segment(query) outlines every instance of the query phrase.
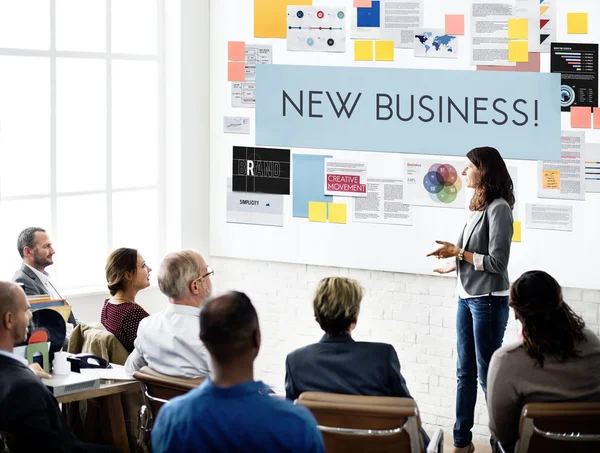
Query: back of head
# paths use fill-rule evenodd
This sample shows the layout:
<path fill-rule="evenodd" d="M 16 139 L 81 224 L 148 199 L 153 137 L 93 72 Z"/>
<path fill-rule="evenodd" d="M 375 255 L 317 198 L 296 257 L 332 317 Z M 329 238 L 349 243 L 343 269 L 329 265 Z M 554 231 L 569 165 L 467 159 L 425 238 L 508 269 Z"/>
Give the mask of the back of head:
<path fill-rule="evenodd" d="M 479 186 L 476 190 L 470 206 L 471 210 L 483 210 L 493 201 L 498 198 L 503 198 L 509 205 L 512 209 L 515 203 L 513 182 L 505 163 L 500 154 L 495 148 L 489 147 L 479 147 L 473 149 L 467 153 L 467 157 L 476 167 L 479 171 L 480 175 L 480 182 Z"/>
<path fill-rule="evenodd" d="M 208 301 L 204 306 L 200 315 L 200 338 L 207 348 L 214 361 L 224 364 L 230 363 L 243 356 L 253 352 L 252 360 L 257 355 L 260 344 L 259 325 L 257 313 L 253 305 L 246 294 L 234 291 Z"/>
<path fill-rule="evenodd" d="M 350 330 L 350 326 L 357 320 L 363 295 L 363 290 L 357 281 L 343 277 L 329 277 L 321 280 L 318 284 L 313 303 L 315 318 L 321 327 L 328 336 L 339 336 L 345 334 Z"/>
<path fill-rule="evenodd" d="M 585 324 L 581 317 L 577 316 L 563 300 L 562 289 L 556 280 L 544 271 L 534 270 L 525 273 L 514 282 L 510 291 L 510 304 L 523 327 L 523 340 L 525 349 L 542 367 L 546 356 L 552 356 L 561 361 L 578 355 L 575 344 L 586 339 L 583 331 Z"/>
<path fill-rule="evenodd" d="M 105 269 L 107 284 L 110 294 L 114 296 L 119 291 L 124 289 L 126 272 L 135 275 L 137 268 L 137 250 L 129 248 L 120 248 L 113 251 L 108 257 Z"/>
<path fill-rule="evenodd" d="M 169 253 L 163 260 L 158 271 L 158 284 L 161 292 L 171 299 L 180 299 L 189 294 L 189 284 L 200 276 L 202 269 L 201 265 L 204 261 L 200 255 L 191 250 L 185 250 L 179 252 Z"/>
<path fill-rule="evenodd" d="M 28 227 L 21 231 L 18 237 L 17 244 L 18 251 L 21 257 L 24 258 L 24 247 L 34 248 L 36 244 L 35 237 L 35 233 L 40 232 L 44 233 L 47 232 L 43 229 L 38 227 Z"/>
<path fill-rule="evenodd" d="M 7 313 L 16 313 L 18 306 L 18 294 L 22 291 L 18 285 L 12 282 L 0 281 L 0 320 L 3 320 Z M 3 322 L 0 322 L 0 329 L 4 328 L 3 327 Z"/>

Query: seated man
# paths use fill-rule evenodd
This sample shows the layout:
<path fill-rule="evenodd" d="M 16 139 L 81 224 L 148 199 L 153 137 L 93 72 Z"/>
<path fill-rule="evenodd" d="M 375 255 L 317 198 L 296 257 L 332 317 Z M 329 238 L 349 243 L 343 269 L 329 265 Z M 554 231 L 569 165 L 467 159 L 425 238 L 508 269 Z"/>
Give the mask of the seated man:
<path fill-rule="evenodd" d="M 286 359 L 286 375 L 285 380 L 286 398 L 296 400 L 302 392 L 315 391 L 352 395 L 397 397 L 412 398 L 400 370 L 400 364 L 395 348 L 391 344 L 368 342 L 355 342 L 350 335 L 357 323 L 363 291 L 357 281 L 343 277 L 330 277 L 319 281 L 313 304 L 315 318 L 325 333 L 319 342 L 304 347 L 290 353 Z M 422 431 L 425 447 L 429 442 L 426 432 Z"/>
<path fill-rule="evenodd" d="M 158 274 L 158 283 L 160 290 L 170 299 L 167 307 L 160 312 L 144 318 L 139 324 L 135 346 L 125 365 L 128 372 L 132 373 L 147 365 L 155 371 L 168 375 L 187 378 L 203 377 L 209 374 L 209 355 L 200 338 L 200 326 L 199 319 L 201 308 L 212 290 L 211 278 L 212 270 L 205 262 L 201 255 L 191 250 L 168 254 L 161 264 Z"/>
<path fill-rule="evenodd" d="M 47 295 L 54 299 L 63 299 L 50 280 L 49 274 L 44 270 L 53 263 L 53 256 L 55 252 L 52 246 L 52 242 L 48 234 L 44 229 L 36 227 L 30 227 L 23 230 L 19 235 L 17 243 L 18 250 L 23 262 L 20 269 L 16 271 L 13 277 L 13 281 L 22 285 L 23 290 L 27 296 Z M 75 327 L 76 321 L 72 311 L 67 322 Z"/>
<path fill-rule="evenodd" d="M 514 451 L 518 440 L 520 416 L 523 406 L 529 403 L 558 402 L 600 402 L 600 339 L 591 330 L 586 329 L 583 319 L 574 313 L 563 298 L 561 287 L 555 279 L 543 271 L 531 271 L 525 273 L 511 285 L 509 304 L 522 325 L 522 339 L 516 343 L 502 346 L 493 354 L 489 369 L 487 399 L 491 432 L 494 438 L 501 443 L 505 451 Z M 569 448 L 565 442 L 565 452 Z"/>
<path fill-rule="evenodd" d="M 152 431 L 152 449 L 154 453 L 179 452 L 191 453 L 196 452 L 226 453 L 251 452 L 324 452 L 323 440 L 315 421 L 309 411 L 288 401 L 269 396 L 265 384 L 253 379 L 253 363 L 259 351 L 261 339 L 257 314 L 249 298 L 244 293 L 232 292 L 208 302 L 200 313 L 200 336 L 210 353 L 212 361 L 212 374 L 200 387 L 172 400 L 162 407 Z"/>
<path fill-rule="evenodd" d="M 14 283 L 0 282 L 0 383 L 0 431 L 8 434 L 8 445 L 11 453 L 43 451 L 47 453 L 54 452 L 112 452 L 117 451 L 111 447 L 84 444 L 78 440 L 67 425 L 56 400 L 39 378 L 27 366 L 26 360 L 13 354 L 13 346 L 24 341 L 31 316 L 28 302 L 22 289 Z"/>

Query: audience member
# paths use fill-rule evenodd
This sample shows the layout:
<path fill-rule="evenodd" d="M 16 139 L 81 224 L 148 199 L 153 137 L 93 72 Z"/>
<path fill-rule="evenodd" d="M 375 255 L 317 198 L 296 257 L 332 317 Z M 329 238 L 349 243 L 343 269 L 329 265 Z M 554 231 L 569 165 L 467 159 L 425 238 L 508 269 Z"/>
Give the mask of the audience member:
<path fill-rule="evenodd" d="M 20 269 L 16 271 L 13 277 L 13 281 L 20 284 L 27 296 L 47 295 L 53 299 L 62 300 L 63 298 L 52 283 L 46 268 L 53 264 L 53 256 L 55 253 L 49 234 L 43 229 L 38 227 L 29 227 L 20 232 L 17 242 L 18 251 L 23 261 Z M 76 321 L 72 311 L 67 322 L 74 326 Z"/>
<path fill-rule="evenodd" d="M 261 337 L 257 314 L 249 298 L 244 293 L 232 292 L 207 302 L 200 314 L 200 336 L 210 353 L 213 367 L 211 377 L 206 379 L 200 387 L 172 400 L 161 409 L 152 431 L 152 449 L 154 453 L 179 452 L 191 453 L 196 452 L 228 453 L 245 452 L 324 452 L 323 439 L 310 412 L 304 408 L 294 405 L 289 401 L 269 396 L 265 384 L 253 378 L 253 363 L 260 349 Z"/>
<path fill-rule="evenodd" d="M 149 277 L 152 270 L 146 263 L 141 255 L 137 250 L 129 248 L 119 248 L 111 253 L 107 261 L 105 269 L 107 282 L 111 297 L 105 300 L 101 313 L 101 322 L 107 330 L 117 337 L 130 354 L 133 350 L 138 328 L 140 321 L 149 315 L 142 307 L 135 302 L 135 298 L 138 292 L 150 285 Z"/>
<path fill-rule="evenodd" d="M 561 288 L 555 279 L 543 271 L 529 271 L 512 284 L 510 295 L 510 305 L 514 311 L 516 319 L 522 323 L 522 339 L 517 343 L 503 346 L 494 353 L 489 369 L 488 382 L 488 405 L 491 432 L 507 451 L 513 451 L 518 439 L 520 414 L 524 404 L 536 402 L 600 401 L 600 345 L 600 340 L 593 332 L 585 328 L 585 323 L 564 301 Z"/>
<path fill-rule="evenodd" d="M 7 433 L 8 447 L 12 453 L 26 453 L 42 451 L 47 453 L 62 452 L 115 452 L 112 447 L 85 444 L 79 441 L 67 425 L 56 400 L 39 378 L 28 367 L 25 359 L 14 354 L 13 347 L 25 340 L 31 315 L 28 302 L 22 289 L 14 283 L 0 282 L 0 383 L 0 431 Z"/>
<path fill-rule="evenodd" d="M 191 250 L 168 254 L 162 262 L 158 274 L 158 284 L 161 291 L 170 299 L 165 309 L 142 320 L 139 325 L 134 351 L 129 357 L 125 365 L 128 372 L 132 373 L 147 365 L 154 370 L 167 375 L 188 378 L 204 377 L 209 374 L 209 355 L 200 338 L 200 328 L 199 319 L 201 308 L 212 290 L 211 276 L 213 271 L 199 254 Z"/>
<path fill-rule="evenodd" d="M 313 302 L 314 315 L 321 328 L 325 333 L 319 342 L 298 349 L 289 354 L 286 359 L 285 389 L 287 399 L 296 400 L 305 391 L 316 391 L 353 395 L 376 396 L 384 396 L 412 398 L 400 370 L 399 359 L 393 346 L 385 343 L 365 342 L 357 342 L 350 336 L 357 324 L 363 294 L 363 290 L 357 281 L 342 277 L 328 277 L 319 282 Z M 429 444 L 430 439 L 423 429 L 422 434 L 425 447 Z"/>

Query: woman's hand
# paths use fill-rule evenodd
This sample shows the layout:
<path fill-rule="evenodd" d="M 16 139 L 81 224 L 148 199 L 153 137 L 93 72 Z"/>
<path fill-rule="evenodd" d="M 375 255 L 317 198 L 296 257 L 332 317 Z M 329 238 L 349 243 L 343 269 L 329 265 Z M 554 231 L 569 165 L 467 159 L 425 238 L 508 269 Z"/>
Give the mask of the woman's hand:
<path fill-rule="evenodd" d="M 29 365 L 29 367 L 38 377 L 47 379 L 51 379 L 52 377 L 50 374 L 46 373 L 38 363 L 33 363 Z"/>
<path fill-rule="evenodd" d="M 438 258 L 438 259 L 442 259 L 454 257 L 458 256 L 460 249 L 453 244 L 443 241 L 436 240 L 436 243 L 442 245 L 442 246 L 433 252 L 429 253 L 427 256 L 434 256 Z"/>
<path fill-rule="evenodd" d="M 434 269 L 433 272 L 436 273 L 443 274 L 447 274 L 456 271 L 456 263 L 450 263 L 452 264 L 448 264 L 446 267 L 438 268 Z"/>

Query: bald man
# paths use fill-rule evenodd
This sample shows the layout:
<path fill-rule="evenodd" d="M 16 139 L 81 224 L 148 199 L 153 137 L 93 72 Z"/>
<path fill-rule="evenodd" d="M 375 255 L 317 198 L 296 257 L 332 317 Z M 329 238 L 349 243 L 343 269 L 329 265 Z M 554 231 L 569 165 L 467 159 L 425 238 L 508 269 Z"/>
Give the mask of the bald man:
<path fill-rule="evenodd" d="M 161 409 L 152 431 L 152 453 L 189 453 L 209 451 L 213 453 L 237 453 L 259 451 L 266 453 L 290 452 L 297 453 L 324 453 L 323 440 L 314 418 L 306 408 L 295 406 L 291 401 L 271 397 L 265 384 L 254 380 L 253 363 L 260 349 L 261 337 L 257 314 L 249 298 L 241 292 L 232 292 L 206 303 L 200 314 L 200 337 L 210 354 L 212 363 L 211 375 L 200 387 L 172 400 Z"/>
<path fill-rule="evenodd" d="M 31 314 L 28 301 L 21 287 L 13 283 L 0 281 L 0 383 L 0 431 L 8 433 L 8 446 L 11 452 L 28 452 L 41 451 L 45 453 L 58 452 L 114 452 L 114 448 L 101 446 L 84 444 L 78 440 L 67 425 L 56 400 L 39 378 L 28 366 L 25 359 L 14 354 L 14 345 L 25 341 Z"/>

